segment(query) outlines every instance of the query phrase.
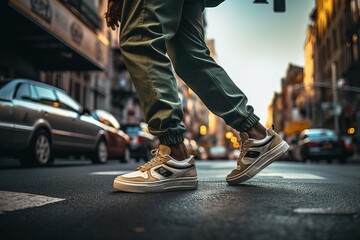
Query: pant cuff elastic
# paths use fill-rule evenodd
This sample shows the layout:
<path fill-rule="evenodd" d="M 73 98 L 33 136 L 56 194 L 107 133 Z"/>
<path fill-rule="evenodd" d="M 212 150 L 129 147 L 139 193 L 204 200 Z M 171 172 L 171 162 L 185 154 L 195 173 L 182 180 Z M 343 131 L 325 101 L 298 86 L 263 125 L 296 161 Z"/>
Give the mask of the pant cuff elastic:
<path fill-rule="evenodd" d="M 245 132 L 249 130 L 252 127 L 258 123 L 260 119 L 259 117 L 252 113 L 249 114 L 249 115 L 244 121 L 237 123 L 236 124 L 234 127 L 237 131 L 241 132 Z"/>
<path fill-rule="evenodd" d="M 160 144 L 165 145 L 174 145 L 182 143 L 184 141 L 184 137 L 183 134 L 174 134 L 170 135 L 158 136 L 158 137 Z"/>

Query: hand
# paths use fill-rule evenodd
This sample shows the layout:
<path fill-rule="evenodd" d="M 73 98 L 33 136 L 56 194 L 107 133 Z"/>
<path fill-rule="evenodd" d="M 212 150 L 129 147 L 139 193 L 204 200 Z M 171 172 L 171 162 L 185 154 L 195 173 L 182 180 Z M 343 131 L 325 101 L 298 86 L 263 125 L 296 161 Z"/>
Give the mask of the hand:
<path fill-rule="evenodd" d="M 123 3 L 123 0 L 108 0 L 107 11 L 104 15 L 104 17 L 106 20 L 107 26 L 114 30 L 118 27 L 119 27 L 119 23 L 121 20 L 121 15 Z"/>

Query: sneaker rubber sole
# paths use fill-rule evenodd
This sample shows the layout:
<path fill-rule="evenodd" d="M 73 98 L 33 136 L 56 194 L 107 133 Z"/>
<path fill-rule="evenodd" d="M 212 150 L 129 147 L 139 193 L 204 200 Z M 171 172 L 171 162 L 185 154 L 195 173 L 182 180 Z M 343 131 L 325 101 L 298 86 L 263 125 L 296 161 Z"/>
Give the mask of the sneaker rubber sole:
<path fill-rule="evenodd" d="M 280 143 L 275 147 L 261 156 L 251 165 L 243 172 L 242 172 L 237 175 L 230 177 L 226 179 L 229 185 L 234 185 L 242 183 L 250 179 L 260 172 L 263 169 L 269 165 L 274 161 L 279 158 L 285 153 L 287 152 L 290 147 L 285 141 L 283 141 Z"/>
<path fill-rule="evenodd" d="M 137 183 L 124 181 L 114 180 L 113 185 L 114 188 L 121 191 L 130 192 L 140 193 L 157 192 L 175 191 L 186 190 L 194 190 L 198 188 L 198 177 L 184 177 L 182 178 L 166 180 L 161 180 L 157 182 L 145 183 Z"/>

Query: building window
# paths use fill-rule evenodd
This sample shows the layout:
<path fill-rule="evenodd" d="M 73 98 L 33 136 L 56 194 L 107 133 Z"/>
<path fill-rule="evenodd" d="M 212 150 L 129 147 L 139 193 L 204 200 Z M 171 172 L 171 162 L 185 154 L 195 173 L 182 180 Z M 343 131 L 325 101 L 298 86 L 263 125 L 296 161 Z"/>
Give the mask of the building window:
<path fill-rule="evenodd" d="M 338 37 L 340 45 L 342 45 L 344 43 L 344 39 L 345 39 L 343 36 L 344 28 L 344 24 L 342 20 L 340 20 L 339 24 L 339 28 L 338 35 L 339 35 Z"/>
<path fill-rule="evenodd" d="M 354 34 L 352 38 L 353 44 L 352 43 L 353 49 L 353 61 L 354 63 L 358 62 L 359 56 L 359 50 L 358 35 L 356 34 Z"/>
<path fill-rule="evenodd" d="M 87 88 L 85 85 L 83 88 L 83 98 L 82 105 L 86 107 L 87 105 Z"/>
<path fill-rule="evenodd" d="M 333 44 L 333 50 L 336 50 L 338 46 L 338 37 L 336 28 L 334 28 L 332 32 Z"/>
<path fill-rule="evenodd" d="M 55 86 L 59 88 L 64 90 L 63 81 L 62 74 L 60 73 L 56 73 L 55 78 Z"/>
<path fill-rule="evenodd" d="M 359 0 L 351 0 L 350 5 L 351 11 L 352 21 L 355 22 L 356 22 L 359 16 Z"/>
<path fill-rule="evenodd" d="M 82 102 L 81 99 L 81 87 L 79 82 L 75 82 L 75 91 L 74 95 L 76 100 L 81 103 Z"/>
<path fill-rule="evenodd" d="M 331 59 L 331 54 L 332 50 L 331 41 L 329 37 L 328 37 L 326 41 L 326 57 L 325 55 L 326 59 L 325 60 L 329 59 L 330 57 Z"/>

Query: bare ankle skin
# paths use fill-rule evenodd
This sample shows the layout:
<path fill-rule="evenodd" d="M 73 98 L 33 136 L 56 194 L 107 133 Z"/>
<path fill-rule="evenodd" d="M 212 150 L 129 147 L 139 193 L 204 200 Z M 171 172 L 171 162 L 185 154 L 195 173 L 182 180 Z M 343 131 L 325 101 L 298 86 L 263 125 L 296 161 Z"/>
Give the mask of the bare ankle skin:
<path fill-rule="evenodd" d="M 180 143 L 180 144 L 168 146 L 171 148 L 171 152 L 170 156 L 177 160 L 183 160 L 189 158 L 190 156 L 187 151 L 186 147 L 184 143 Z"/>
<path fill-rule="evenodd" d="M 262 124 L 258 122 L 257 124 L 252 127 L 253 128 L 248 129 L 247 134 L 248 134 L 250 138 L 259 140 L 265 138 L 266 136 L 266 129 Z"/>

